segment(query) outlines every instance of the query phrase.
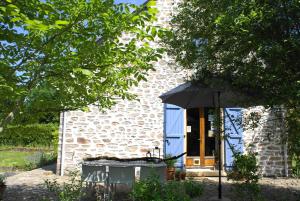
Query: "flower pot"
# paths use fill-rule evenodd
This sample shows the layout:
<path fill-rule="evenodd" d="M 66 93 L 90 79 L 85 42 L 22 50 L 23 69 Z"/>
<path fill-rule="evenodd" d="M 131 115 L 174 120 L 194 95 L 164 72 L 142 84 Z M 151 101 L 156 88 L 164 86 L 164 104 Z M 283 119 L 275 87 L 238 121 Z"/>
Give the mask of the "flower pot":
<path fill-rule="evenodd" d="M 181 172 L 180 171 L 176 171 L 175 174 L 175 179 L 176 181 L 180 181 L 181 179 L 181 174 L 180 176 Z"/>
<path fill-rule="evenodd" d="M 174 180 L 175 176 L 175 168 L 173 167 L 168 167 L 167 170 L 167 180 Z"/>
<path fill-rule="evenodd" d="M 185 180 L 186 176 L 186 172 L 180 172 L 180 178 L 181 180 Z"/>

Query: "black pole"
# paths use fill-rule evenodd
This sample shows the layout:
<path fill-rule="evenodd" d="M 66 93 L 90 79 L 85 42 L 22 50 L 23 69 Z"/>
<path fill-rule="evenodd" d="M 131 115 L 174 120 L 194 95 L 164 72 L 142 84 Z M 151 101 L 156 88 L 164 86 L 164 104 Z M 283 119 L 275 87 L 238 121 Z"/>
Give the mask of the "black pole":
<path fill-rule="evenodd" d="M 217 127 L 218 127 L 218 145 L 219 151 L 218 149 L 219 154 L 218 152 L 219 158 L 219 178 L 218 195 L 219 199 L 222 199 L 222 191 L 221 174 L 221 166 L 222 168 L 221 163 L 221 123 L 220 106 L 220 91 L 218 91 L 218 109 L 217 113 L 218 117 L 218 122 L 216 123 L 218 123 Z"/>

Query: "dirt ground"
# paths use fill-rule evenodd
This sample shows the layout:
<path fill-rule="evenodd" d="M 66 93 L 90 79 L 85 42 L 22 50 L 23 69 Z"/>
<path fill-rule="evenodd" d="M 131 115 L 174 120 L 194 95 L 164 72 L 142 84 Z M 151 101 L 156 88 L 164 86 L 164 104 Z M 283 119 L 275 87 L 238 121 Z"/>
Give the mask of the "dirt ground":
<path fill-rule="evenodd" d="M 288 178 L 262 178 L 259 183 L 261 187 L 262 192 L 262 196 L 265 201 L 300 201 L 300 179 Z M 198 199 L 195 199 L 195 201 L 204 201 L 213 200 L 210 198 L 218 196 L 218 178 L 212 177 L 208 178 L 203 178 L 199 179 L 199 182 L 203 182 L 204 186 L 204 192 L 202 197 Z M 243 201 L 248 199 L 243 199 L 240 195 L 236 193 L 236 189 L 233 183 L 226 180 L 226 178 L 222 178 L 222 193 L 223 197 L 229 200 L 234 201 Z"/>
<path fill-rule="evenodd" d="M 45 189 L 44 182 L 45 178 L 50 180 L 57 179 L 60 183 L 67 181 L 68 177 L 61 177 L 54 174 L 55 165 L 48 166 L 34 170 L 15 174 L 9 174 L 6 181 L 7 187 L 4 192 L 3 201 L 41 201 L 44 197 L 51 198 L 51 200 L 55 200 L 51 194 Z M 300 179 L 288 178 L 264 178 L 260 180 L 262 195 L 265 201 L 300 201 Z M 214 197 L 217 198 L 218 194 L 218 178 L 214 177 L 207 178 L 201 178 L 196 180 L 204 184 L 204 192 L 201 197 L 193 200 L 194 201 L 212 201 Z M 222 178 L 222 189 L 224 201 L 246 201 L 236 194 L 234 185 L 226 180 L 226 178 Z M 115 200 L 118 201 L 128 200 L 126 195 L 126 191 L 122 190 L 116 195 Z"/>

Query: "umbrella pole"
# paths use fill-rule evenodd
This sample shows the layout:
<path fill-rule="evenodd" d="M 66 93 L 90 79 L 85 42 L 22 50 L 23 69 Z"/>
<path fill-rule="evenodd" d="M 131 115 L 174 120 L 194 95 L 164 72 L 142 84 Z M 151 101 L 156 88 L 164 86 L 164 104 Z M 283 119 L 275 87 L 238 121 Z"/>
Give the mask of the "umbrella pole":
<path fill-rule="evenodd" d="M 221 163 L 221 123 L 220 106 L 220 91 L 218 91 L 218 98 L 217 96 L 218 102 L 218 109 L 217 113 L 218 117 L 218 122 L 216 123 L 218 123 L 217 127 L 218 131 L 218 148 L 219 150 L 218 149 L 219 154 L 218 152 L 219 158 L 219 179 L 218 194 L 218 198 L 221 199 L 222 199 L 222 191 L 221 174 L 221 166 L 222 168 Z"/>

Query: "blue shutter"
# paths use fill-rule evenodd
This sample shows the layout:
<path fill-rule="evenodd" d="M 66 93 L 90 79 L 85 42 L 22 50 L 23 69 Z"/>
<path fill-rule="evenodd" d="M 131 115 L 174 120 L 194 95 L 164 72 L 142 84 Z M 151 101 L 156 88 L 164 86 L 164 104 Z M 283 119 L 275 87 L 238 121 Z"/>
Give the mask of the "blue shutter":
<path fill-rule="evenodd" d="M 224 111 L 224 120 L 225 140 L 225 166 L 226 170 L 228 170 L 232 167 L 233 157 L 233 150 L 238 151 L 243 153 L 243 142 L 242 115 L 242 110 L 239 108 L 225 108 Z"/>
<path fill-rule="evenodd" d="M 177 106 L 169 104 L 165 104 L 164 107 L 164 146 L 165 154 L 171 154 L 172 156 L 176 156 L 183 153 L 184 149 L 184 110 L 181 108 Z M 178 162 L 174 165 L 177 167 L 183 167 L 183 156 L 176 161 Z"/>

